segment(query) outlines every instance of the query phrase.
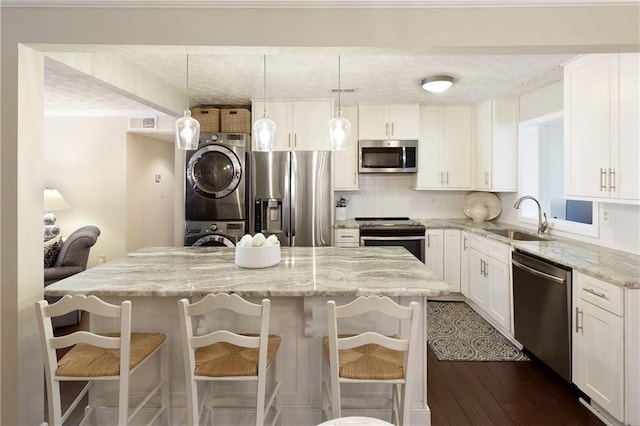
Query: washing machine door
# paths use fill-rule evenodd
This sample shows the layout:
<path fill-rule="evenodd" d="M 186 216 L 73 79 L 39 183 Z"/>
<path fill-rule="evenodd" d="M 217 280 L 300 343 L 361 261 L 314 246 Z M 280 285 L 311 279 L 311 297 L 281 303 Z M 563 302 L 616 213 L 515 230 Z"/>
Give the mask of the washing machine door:
<path fill-rule="evenodd" d="M 223 246 L 230 247 L 235 247 L 235 244 L 229 239 L 223 235 L 217 234 L 210 234 L 212 235 L 207 235 L 200 238 L 191 245 L 195 247 L 200 246 L 217 246 L 219 247 Z"/>
<path fill-rule="evenodd" d="M 235 153 L 227 147 L 219 145 L 213 144 L 204 147 L 195 152 L 189 161 L 187 167 L 187 178 L 194 191 L 205 197 L 215 199 L 223 198 L 233 192 L 239 185 L 243 172 L 241 162 Z"/>

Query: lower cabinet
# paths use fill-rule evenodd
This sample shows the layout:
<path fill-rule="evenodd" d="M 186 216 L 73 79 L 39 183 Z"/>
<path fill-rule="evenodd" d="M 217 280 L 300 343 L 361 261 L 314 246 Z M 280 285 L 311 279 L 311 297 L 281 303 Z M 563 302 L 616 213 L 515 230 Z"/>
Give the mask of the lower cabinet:
<path fill-rule="evenodd" d="M 462 230 L 460 240 L 460 290 L 463 296 L 469 298 L 469 267 L 470 255 L 469 257 L 470 248 L 469 233 Z"/>
<path fill-rule="evenodd" d="M 450 229 L 428 229 L 426 232 L 425 255 L 425 263 L 440 279 L 445 281 L 449 286 L 451 292 L 460 292 L 460 230 Z"/>
<path fill-rule="evenodd" d="M 339 247 L 359 247 L 359 229 L 351 228 L 340 228 L 334 230 L 334 246 Z"/>
<path fill-rule="evenodd" d="M 493 240 L 478 236 L 472 235 L 470 239 L 471 243 L 469 253 L 469 298 L 493 324 L 508 334 L 512 335 L 511 324 L 510 259 L 510 246 Z"/>
<path fill-rule="evenodd" d="M 634 424 L 624 421 L 624 395 L 625 377 L 624 346 L 623 289 L 574 271 L 573 303 L 574 311 L 572 365 L 572 378 L 576 386 L 590 397 L 592 401 L 618 420 L 627 424 Z"/>

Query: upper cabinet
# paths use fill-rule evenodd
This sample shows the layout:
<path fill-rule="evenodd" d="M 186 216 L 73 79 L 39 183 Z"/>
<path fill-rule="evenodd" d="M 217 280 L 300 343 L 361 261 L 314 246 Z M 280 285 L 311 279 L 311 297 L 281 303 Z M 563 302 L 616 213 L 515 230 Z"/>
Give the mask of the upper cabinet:
<path fill-rule="evenodd" d="M 418 139 L 420 134 L 420 109 L 419 105 L 386 105 L 362 104 L 358 106 L 359 116 L 359 140 L 410 139 Z"/>
<path fill-rule="evenodd" d="M 415 175 L 414 189 L 471 189 L 472 128 L 473 107 L 467 106 L 421 106 L 420 111 L 420 140 L 418 154 L 418 171 Z"/>
<path fill-rule="evenodd" d="M 342 116 L 351 122 L 351 131 L 344 150 L 340 150 L 334 151 L 333 169 L 334 173 L 334 190 L 359 190 L 358 177 L 358 114 L 357 107 L 342 107 Z"/>
<path fill-rule="evenodd" d="M 273 151 L 299 150 L 330 150 L 328 123 L 333 118 L 333 100 L 311 100 L 309 101 L 268 101 L 266 105 L 267 116 L 276 123 L 277 127 Z M 263 101 L 252 101 L 252 122 L 262 118 L 264 106 Z M 257 147 L 254 134 L 252 140 L 253 148 Z"/>
<path fill-rule="evenodd" d="M 519 117 L 519 101 L 512 99 L 496 99 L 486 100 L 476 106 L 476 168 L 475 187 L 480 190 L 501 191 L 517 191 L 517 133 Z"/>
<path fill-rule="evenodd" d="M 564 155 L 565 171 L 565 196 L 572 198 L 611 201 L 636 204 L 640 201 L 640 174 L 638 166 L 640 147 L 639 117 L 640 113 L 640 53 L 623 54 L 593 54 L 581 56 L 564 65 L 564 79 L 565 151 Z"/>

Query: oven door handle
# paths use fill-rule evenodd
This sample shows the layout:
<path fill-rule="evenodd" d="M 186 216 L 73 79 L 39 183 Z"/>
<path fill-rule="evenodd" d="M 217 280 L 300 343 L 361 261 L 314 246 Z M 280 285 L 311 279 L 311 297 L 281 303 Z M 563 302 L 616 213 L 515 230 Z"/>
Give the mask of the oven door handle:
<path fill-rule="evenodd" d="M 388 237 L 368 236 L 361 236 L 360 239 L 361 243 L 368 240 L 377 241 L 386 241 L 395 240 L 399 241 L 416 240 L 426 240 L 426 236 L 405 236 L 401 237 L 395 236 Z"/>

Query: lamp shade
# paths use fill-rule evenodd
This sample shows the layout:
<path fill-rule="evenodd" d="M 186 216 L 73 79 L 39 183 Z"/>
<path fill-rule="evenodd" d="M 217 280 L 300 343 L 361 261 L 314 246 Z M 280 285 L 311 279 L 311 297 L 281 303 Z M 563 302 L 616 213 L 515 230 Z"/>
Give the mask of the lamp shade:
<path fill-rule="evenodd" d="M 259 151 L 271 151 L 273 147 L 275 135 L 277 128 L 277 126 L 275 122 L 265 116 L 254 123 L 254 132 L 256 136 L 257 144 L 256 149 Z"/>
<path fill-rule="evenodd" d="M 329 128 L 331 145 L 334 150 L 342 150 L 345 148 L 346 142 L 349 136 L 351 127 L 351 123 L 346 119 L 341 116 L 341 112 L 339 110 L 337 117 L 332 119 L 329 123 Z"/>
<path fill-rule="evenodd" d="M 46 188 L 44 191 L 44 210 L 48 212 L 52 211 L 63 210 L 71 208 L 70 206 L 57 189 Z"/>
<path fill-rule="evenodd" d="M 441 93 L 445 91 L 450 88 L 453 84 L 453 78 L 449 76 L 444 75 L 435 76 L 426 78 L 422 80 L 422 88 L 426 91 L 434 93 Z"/>

